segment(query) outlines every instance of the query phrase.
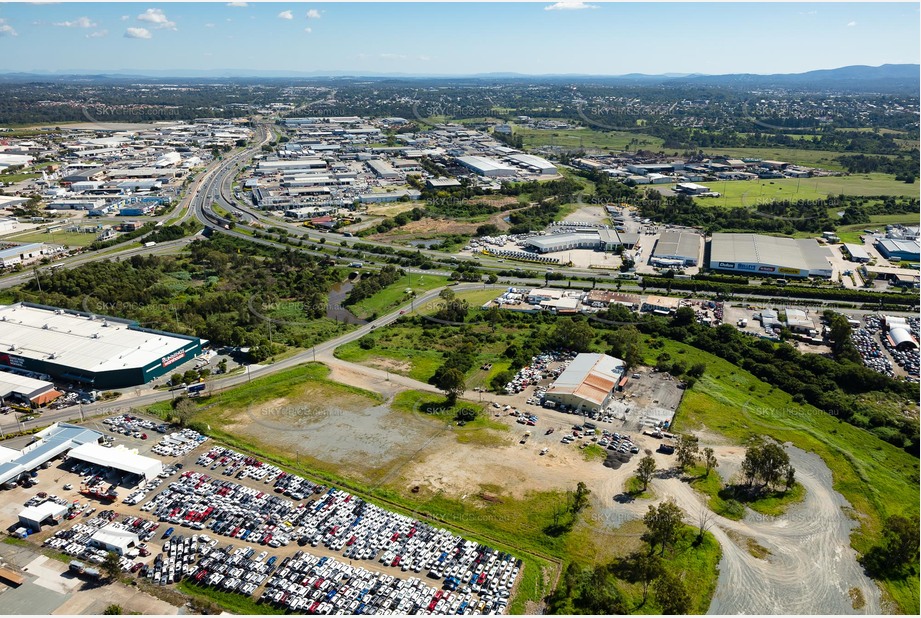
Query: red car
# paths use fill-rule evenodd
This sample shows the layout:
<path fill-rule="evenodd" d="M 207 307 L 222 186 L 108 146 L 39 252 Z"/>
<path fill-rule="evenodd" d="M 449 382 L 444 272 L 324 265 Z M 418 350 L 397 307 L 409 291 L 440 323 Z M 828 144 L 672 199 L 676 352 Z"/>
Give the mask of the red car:
<path fill-rule="evenodd" d="M 138 571 L 143 567 L 143 563 L 141 562 L 137 562 L 130 568 L 130 572 L 132 573 L 136 573 Z"/>

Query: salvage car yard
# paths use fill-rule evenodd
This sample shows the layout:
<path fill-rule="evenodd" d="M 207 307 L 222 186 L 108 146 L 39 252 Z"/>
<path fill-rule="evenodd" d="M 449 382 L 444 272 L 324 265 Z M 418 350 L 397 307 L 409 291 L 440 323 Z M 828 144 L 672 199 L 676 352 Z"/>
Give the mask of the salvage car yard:
<path fill-rule="evenodd" d="M 522 568 L 522 561 L 508 554 L 464 539 L 444 529 L 386 510 L 339 489 L 320 485 L 244 454 L 211 443 L 202 451 L 204 437 L 189 429 L 171 433 L 182 456 L 171 456 L 159 478 L 147 481 L 97 514 L 89 512 L 89 503 L 80 510 L 96 516 L 62 524 L 34 535 L 45 547 L 99 565 L 106 554 L 89 539 L 105 525 L 137 534 L 141 543 L 121 559 L 122 570 L 164 586 L 186 580 L 193 584 L 254 597 L 257 601 L 300 613 L 502 613 L 508 605 Z M 83 467 L 67 461 L 42 474 L 55 474 L 55 485 L 79 485 Z M 129 438 L 135 427 L 146 428 L 147 421 L 128 419 Z M 108 426 L 125 425 L 125 417 L 113 417 Z M 46 498 L 66 502 L 70 491 L 60 491 L 61 496 Z M 42 500 L 26 489 L 16 491 L 28 492 L 32 505 Z M 152 441 L 138 443 L 155 453 Z"/>

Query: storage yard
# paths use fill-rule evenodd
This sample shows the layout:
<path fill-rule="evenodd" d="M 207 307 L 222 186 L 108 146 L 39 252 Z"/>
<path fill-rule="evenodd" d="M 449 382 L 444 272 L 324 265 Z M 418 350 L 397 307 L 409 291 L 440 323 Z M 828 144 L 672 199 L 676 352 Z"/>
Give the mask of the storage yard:
<path fill-rule="evenodd" d="M 186 578 L 197 584 L 257 597 L 260 601 L 302 612 L 326 602 L 326 614 L 341 610 L 363 614 L 391 610 L 407 613 L 420 609 L 501 613 L 508 603 L 522 566 L 518 559 L 411 518 L 385 510 L 340 490 L 321 486 L 224 447 L 215 446 L 202 453 L 196 448 L 185 454 L 186 466 L 180 460 L 167 467 L 156 481 L 148 481 L 118 504 L 100 512 L 88 502 L 71 507 L 61 528 L 37 534 L 43 545 L 91 565 L 101 564 L 107 548 L 119 551 L 123 571 L 148 578 L 163 586 Z M 70 458 L 53 471 L 57 482 L 74 478 L 69 485 L 90 483 L 106 471 Z M 29 498 L 32 505 L 46 501 L 68 505 L 68 497 L 53 495 L 43 499 Z M 219 549 L 217 540 L 196 531 L 204 530 L 226 538 L 230 545 Z M 266 547 L 254 560 L 255 551 L 243 543 Z M 125 535 L 133 539 L 118 547 Z M 95 570 L 80 568 L 94 578 Z M 208 474 L 220 469 L 220 477 Z M 83 515 L 76 524 L 67 522 Z M 193 440 L 196 447 L 204 440 Z"/>

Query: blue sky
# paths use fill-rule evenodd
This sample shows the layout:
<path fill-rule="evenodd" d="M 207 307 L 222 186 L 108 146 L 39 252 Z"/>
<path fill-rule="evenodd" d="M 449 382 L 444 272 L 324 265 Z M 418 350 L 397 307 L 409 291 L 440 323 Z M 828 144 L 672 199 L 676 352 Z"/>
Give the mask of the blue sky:
<path fill-rule="evenodd" d="M 0 71 L 200 70 L 291 71 L 341 71 L 424 74 L 464 74 L 493 72 L 618 74 L 637 73 L 788 73 L 858 64 L 919 63 L 919 3 L 620 3 L 567 1 L 556 3 L 301 3 L 221 2 L 199 3 L 150 2 L 136 3 L 0 3 Z"/>

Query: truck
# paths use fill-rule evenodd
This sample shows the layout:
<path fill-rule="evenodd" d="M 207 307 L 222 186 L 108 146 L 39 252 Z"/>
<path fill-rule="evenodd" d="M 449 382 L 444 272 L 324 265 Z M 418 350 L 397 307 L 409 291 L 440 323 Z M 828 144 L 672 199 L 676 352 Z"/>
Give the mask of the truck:
<path fill-rule="evenodd" d="M 97 579 L 100 577 L 100 573 L 98 569 L 92 567 L 88 567 L 82 562 L 74 560 L 69 563 L 69 571 L 76 574 L 92 579 Z"/>
<path fill-rule="evenodd" d="M 355 268 L 361 268 L 363 267 L 363 263 L 359 261 L 354 261 L 356 262 L 351 262 L 348 267 Z"/>
<path fill-rule="evenodd" d="M 675 447 L 673 443 L 669 442 L 663 442 L 657 450 L 662 453 L 669 455 L 674 453 Z"/>
<path fill-rule="evenodd" d="M 522 440 L 521 438 L 520 444 L 525 444 L 528 440 L 531 435 L 531 431 L 526 431 L 523 435 Z"/>

